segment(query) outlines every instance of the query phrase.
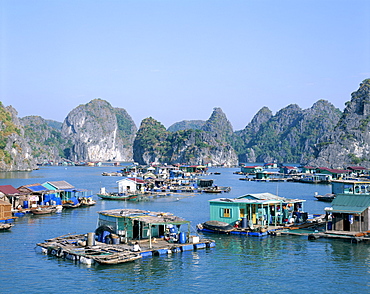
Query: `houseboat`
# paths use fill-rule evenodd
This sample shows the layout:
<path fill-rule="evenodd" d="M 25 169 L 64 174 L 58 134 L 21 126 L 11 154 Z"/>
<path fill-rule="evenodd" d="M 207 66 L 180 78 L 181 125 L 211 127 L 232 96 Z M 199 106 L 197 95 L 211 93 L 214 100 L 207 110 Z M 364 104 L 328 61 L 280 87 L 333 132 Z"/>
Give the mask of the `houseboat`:
<path fill-rule="evenodd" d="M 47 240 L 37 244 L 42 251 L 44 253 L 86 264 L 117 264 L 132 261 L 144 257 L 149 257 L 155 255 L 159 255 L 215 247 L 215 241 L 208 239 L 202 239 L 198 236 L 190 235 L 190 222 L 166 212 L 154 212 L 136 209 L 114 209 L 114 210 L 99 211 L 98 224 L 95 232 L 79 235 L 67 235 Z M 187 226 L 183 230 L 182 226 Z"/>
<path fill-rule="evenodd" d="M 239 234 L 244 234 L 254 236 L 266 236 L 269 232 L 291 224 L 307 222 L 308 214 L 304 212 L 303 207 L 305 200 L 295 199 L 289 199 L 268 193 L 258 193 L 256 194 L 247 194 L 234 199 L 226 198 L 218 198 L 209 201 L 210 205 L 210 221 L 215 223 L 206 222 L 198 225 L 198 230 L 204 232 Z M 218 228 L 212 229 L 216 222 L 218 222 Z M 227 229 L 225 231 L 221 230 L 223 226 Z M 234 227 L 231 230 L 230 226 Z"/>

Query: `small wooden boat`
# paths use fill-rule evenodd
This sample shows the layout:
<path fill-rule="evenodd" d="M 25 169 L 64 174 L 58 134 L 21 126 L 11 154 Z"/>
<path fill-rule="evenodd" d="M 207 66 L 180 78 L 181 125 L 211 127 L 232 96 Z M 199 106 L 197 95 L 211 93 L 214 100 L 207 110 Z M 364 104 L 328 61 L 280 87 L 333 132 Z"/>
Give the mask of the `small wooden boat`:
<path fill-rule="evenodd" d="M 234 230 L 235 228 L 231 225 L 227 223 L 219 221 L 207 221 L 199 225 L 197 227 L 199 231 L 209 232 L 220 233 L 224 233 L 226 234 Z"/>
<path fill-rule="evenodd" d="M 317 200 L 325 202 L 332 202 L 335 198 L 335 194 L 329 193 L 328 193 L 324 195 L 316 195 L 314 196 Z"/>
<path fill-rule="evenodd" d="M 91 206 L 95 205 L 96 203 L 97 202 L 90 197 L 88 198 L 83 197 L 85 198 L 81 198 L 80 201 L 80 203 L 82 207 Z"/>
<path fill-rule="evenodd" d="M 202 191 L 202 192 L 207 193 L 222 193 L 222 190 L 216 187 L 207 187 L 206 189 L 205 187 Z"/>
<path fill-rule="evenodd" d="M 97 196 L 105 200 L 117 200 L 128 201 L 137 200 L 138 198 L 141 194 L 133 194 L 115 193 L 98 193 Z"/>
<path fill-rule="evenodd" d="M 30 212 L 35 215 L 51 214 L 56 212 L 57 210 L 57 208 L 55 207 L 36 207 L 38 208 L 31 209 Z"/>
<path fill-rule="evenodd" d="M 70 209 L 76 208 L 81 206 L 81 203 L 80 202 L 76 203 L 70 202 L 66 202 L 62 204 L 63 208 Z"/>
<path fill-rule="evenodd" d="M 0 226 L 0 231 L 10 230 L 14 225 L 10 223 L 1 223 Z"/>

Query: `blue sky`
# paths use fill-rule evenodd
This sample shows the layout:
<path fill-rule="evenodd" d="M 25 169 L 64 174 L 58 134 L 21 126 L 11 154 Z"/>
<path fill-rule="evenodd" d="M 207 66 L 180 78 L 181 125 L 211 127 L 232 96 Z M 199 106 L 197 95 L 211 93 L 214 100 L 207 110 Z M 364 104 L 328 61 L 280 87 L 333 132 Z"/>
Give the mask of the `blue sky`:
<path fill-rule="evenodd" d="M 183 120 L 208 119 L 215 107 L 221 107 L 236 130 L 244 128 L 263 105 L 269 107 L 274 113 L 287 105 L 296 103 L 302 108 L 308 108 L 319 99 L 326 99 L 342 110 L 345 103 L 363 80 L 370 77 L 370 1 L 284 0 L 229 1 L 177 0 L 162 1 L 88 0 L 0 0 L 0 101 L 17 109 L 19 116 L 38 115 L 44 118 L 62 121 L 73 108 L 97 98 L 107 100 L 112 106 L 126 109 L 139 128 L 141 120 L 151 116 L 168 127 L 175 122 Z"/>

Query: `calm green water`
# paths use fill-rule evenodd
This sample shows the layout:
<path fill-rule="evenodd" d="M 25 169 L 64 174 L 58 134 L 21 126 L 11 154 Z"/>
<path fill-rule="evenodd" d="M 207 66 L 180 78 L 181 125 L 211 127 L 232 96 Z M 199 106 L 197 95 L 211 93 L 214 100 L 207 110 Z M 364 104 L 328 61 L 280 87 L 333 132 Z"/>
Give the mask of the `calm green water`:
<path fill-rule="evenodd" d="M 207 194 L 201 194 L 181 199 L 165 198 L 153 201 L 134 203 L 98 200 L 96 207 L 82 208 L 48 216 L 27 216 L 18 219 L 11 231 L 0 233 L 0 293 L 131 293 L 354 293 L 368 293 L 370 289 L 370 246 L 363 244 L 354 244 L 338 240 L 323 240 L 309 241 L 303 237 L 286 236 L 261 238 L 238 236 L 207 235 L 216 240 L 216 248 L 143 259 L 131 263 L 113 266 L 85 266 L 36 253 L 35 244 L 46 239 L 70 233 L 83 233 L 92 232 L 96 229 L 97 211 L 125 207 L 132 207 L 149 210 L 171 212 L 191 221 L 193 229 L 199 223 L 208 220 L 209 216 L 208 200 L 218 196 Z M 92 189 L 96 194 L 100 187 L 114 187 L 119 178 L 100 176 L 103 171 L 116 171 L 115 167 L 46 167 L 30 173 L 13 173 L 1 174 L 0 185 L 10 184 L 16 187 L 27 184 L 59 180 L 65 180 L 79 188 Z M 311 213 L 321 213 L 327 204 L 316 201 L 313 196 L 316 191 L 321 194 L 330 192 L 331 186 L 294 183 L 257 183 L 237 180 L 241 177 L 232 173 L 238 169 L 217 169 L 222 175 L 210 175 L 218 186 L 232 186 L 232 191 L 224 196 L 234 197 L 253 192 L 270 192 L 284 197 L 306 199 L 305 209 Z"/>

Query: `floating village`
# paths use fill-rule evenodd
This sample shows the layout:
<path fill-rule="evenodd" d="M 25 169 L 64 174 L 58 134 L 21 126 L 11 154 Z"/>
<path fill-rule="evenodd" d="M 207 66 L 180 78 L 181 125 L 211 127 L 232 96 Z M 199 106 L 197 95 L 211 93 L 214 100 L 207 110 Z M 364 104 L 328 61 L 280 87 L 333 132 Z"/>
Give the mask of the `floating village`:
<path fill-rule="evenodd" d="M 96 231 L 83 234 L 68 233 L 42 241 L 36 245 L 43 253 L 85 264 L 118 264 L 132 261 L 145 257 L 211 248 L 216 247 L 216 241 L 212 239 L 213 234 L 231 234 L 258 237 L 274 237 L 288 235 L 307 236 L 308 241 L 323 238 L 333 238 L 347 240 L 351 243 L 370 242 L 370 172 L 367 168 L 353 166 L 343 170 L 307 167 L 282 166 L 272 163 L 263 165 L 242 165 L 239 171 L 235 172 L 239 180 L 269 182 L 277 181 L 331 184 L 332 192 L 325 195 L 312 195 L 316 201 L 325 201 L 328 205 L 321 214 L 312 214 L 304 209 L 306 200 L 297 198 L 293 199 L 265 192 L 245 194 L 235 198 L 226 197 L 233 187 L 217 186 L 217 181 L 203 177 L 209 175 L 207 166 L 166 165 L 160 166 L 147 166 L 129 165 L 116 172 L 103 172 L 102 176 L 114 177 L 114 187 L 101 187 L 98 193 L 76 187 L 64 180 L 24 185 L 16 188 L 10 185 L 0 185 L 0 230 L 9 231 L 16 224 L 16 220 L 28 214 L 35 216 L 62 212 L 63 210 L 80 209 L 94 205 L 99 201 L 154 201 L 159 198 L 170 197 L 176 200 L 205 193 L 217 194 L 214 199 L 209 200 L 209 218 L 196 225 L 196 231 L 191 231 L 191 222 L 169 212 L 159 212 L 129 208 L 121 208 L 98 211 Z M 220 176 L 221 172 L 213 172 L 214 177 Z"/>

